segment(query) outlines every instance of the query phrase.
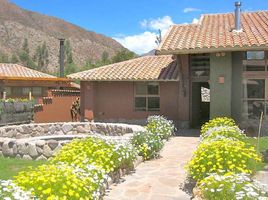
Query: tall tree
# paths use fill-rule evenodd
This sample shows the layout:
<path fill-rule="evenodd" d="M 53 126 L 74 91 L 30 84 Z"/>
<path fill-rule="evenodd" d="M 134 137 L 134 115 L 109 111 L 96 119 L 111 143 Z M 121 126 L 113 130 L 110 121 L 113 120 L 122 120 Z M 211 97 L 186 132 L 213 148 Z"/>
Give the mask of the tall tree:
<path fill-rule="evenodd" d="M 7 54 L 0 52 L 0 63 L 9 63 L 9 58 Z"/>
<path fill-rule="evenodd" d="M 12 54 L 10 62 L 15 64 L 16 63 L 20 62 L 19 61 L 19 60 L 16 54 Z"/>
<path fill-rule="evenodd" d="M 137 55 L 133 52 L 125 50 L 124 50 L 117 52 L 117 54 L 116 55 L 112 57 L 112 63 L 120 62 L 123 61 L 135 58 L 136 56 Z"/>
<path fill-rule="evenodd" d="M 24 66 L 35 69 L 36 67 L 36 66 L 31 57 L 30 56 L 30 52 L 28 42 L 28 41 L 25 37 L 23 44 L 22 43 L 22 48 L 20 52 L 19 53 L 19 58 L 21 62 L 22 62 Z"/>
<path fill-rule="evenodd" d="M 46 43 L 47 42 L 43 42 L 43 44 L 38 46 L 36 49 L 33 59 L 36 63 L 38 71 L 39 70 L 47 71 L 47 67 L 49 62 L 49 56 L 48 49 Z"/>

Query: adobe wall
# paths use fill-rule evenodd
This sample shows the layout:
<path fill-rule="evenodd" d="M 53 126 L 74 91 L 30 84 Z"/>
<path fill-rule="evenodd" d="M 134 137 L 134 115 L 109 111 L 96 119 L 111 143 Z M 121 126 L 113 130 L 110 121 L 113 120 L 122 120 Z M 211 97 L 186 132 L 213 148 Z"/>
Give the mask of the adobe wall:
<path fill-rule="evenodd" d="M 179 100 L 178 92 L 179 88 L 179 82 L 160 82 L 160 112 L 142 111 L 135 111 L 134 104 L 134 82 L 127 82 L 123 81 L 121 82 L 82 82 L 81 87 L 81 108 L 82 114 L 85 119 L 97 121 L 114 122 L 126 123 L 145 124 L 147 117 L 151 115 L 163 115 L 174 122 L 176 124 L 178 120 Z"/>

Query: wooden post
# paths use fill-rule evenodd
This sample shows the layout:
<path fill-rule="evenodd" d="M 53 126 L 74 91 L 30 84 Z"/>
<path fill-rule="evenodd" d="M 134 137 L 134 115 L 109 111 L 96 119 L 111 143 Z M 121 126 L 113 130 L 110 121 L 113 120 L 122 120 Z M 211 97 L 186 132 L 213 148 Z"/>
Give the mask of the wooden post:
<path fill-rule="evenodd" d="M 3 95 L 3 100 L 6 100 L 6 92 L 4 90 Z"/>
<path fill-rule="evenodd" d="M 32 94 L 30 90 L 29 95 L 29 99 L 31 102 L 32 98 Z"/>

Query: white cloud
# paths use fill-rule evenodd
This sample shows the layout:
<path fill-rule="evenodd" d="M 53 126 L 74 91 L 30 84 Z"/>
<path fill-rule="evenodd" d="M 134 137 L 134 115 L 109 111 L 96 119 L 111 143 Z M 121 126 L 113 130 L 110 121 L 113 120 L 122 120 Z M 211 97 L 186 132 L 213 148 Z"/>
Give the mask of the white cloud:
<path fill-rule="evenodd" d="M 145 19 L 142 21 L 140 23 L 143 28 L 147 28 L 153 30 L 160 30 L 158 29 L 163 30 L 168 29 L 170 26 L 174 24 L 174 23 L 171 18 L 170 16 L 163 16 L 165 17 L 155 19 L 151 19 L 149 20 Z"/>
<path fill-rule="evenodd" d="M 160 29 L 162 33 L 162 37 L 164 36 L 170 26 L 174 24 L 171 17 L 169 16 L 163 16 L 165 17 L 155 19 L 151 19 L 147 20 L 147 19 L 141 21 L 140 24 L 146 31 L 142 33 L 133 35 L 125 36 L 118 36 L 113 38 L 120 43 L 125 47 L 138 54 L 143 54 L 148 52 L 157 47 L 156 43 L 155 43 L 158 32 L 156 32 Z"/>
<path fill-rule="evenodd" d="M 152 32 L 147 31 L 140 34 L 122 37 L 119 37 L 113 38 L 117 41 L 130 50 L 136 52 L 134 53 L 141 54 L 146 53 L 150 51 L 155 48 L 156 48 L 156 45 L 155 41 L 157 34 L 153 32 Z"/>
<path fill-rule="evenodd" d="M 186 13 L 192 12 L 203 11 L 201 9 L 190 7 L 188 7 L 184 9 L 183 12 Z"/>
<path fill-rule="evenodd" d="M 198 18 L 194 18 L 192 21 L 192 24 L 198 24 L 199 20 Z"/>

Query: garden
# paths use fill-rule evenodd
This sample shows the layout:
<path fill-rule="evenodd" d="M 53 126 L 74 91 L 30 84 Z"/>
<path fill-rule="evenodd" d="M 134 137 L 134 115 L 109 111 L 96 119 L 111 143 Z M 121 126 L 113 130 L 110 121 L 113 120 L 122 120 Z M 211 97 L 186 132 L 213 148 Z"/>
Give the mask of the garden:
<path fill-rule="evenodd" d="M 160 116 L 150 116 L 144 132 L 135 133 L 128 143 L 116 141 L 111 141 L 96 137 L 90 137 L 82 139 L 76 139 L 62 147 L 56 155 L 45 162 L 40 162 L 32 161 L 29 165 L 34 164 L 34 167 L 23 167 L 28 165 L 22 162 L 22 167 L 18 170 L 14 170 L 14 173 L 4 177 L 7 180 L 0 180 L 0 199 L 13 200 L 22 199 L 26 200 L 35 199 L 67 200 L 84 199 L 101 199 L 110 183 L 115 182 L 117 178 L 124 174 L 128 173 L 134 169 L 134 164 L 137 158 L 141 156 L 144 161 L 157 157 L 165 142 L 173 133 L 175 128 L 172 122 Z M 10 164 L 15 160 L 9 160 Z"/>
<path fill-rule="evenodd" d="M 212 119 L 201 127 L 200 143 L 192 158 L 189 162 L 186 168 L 189 175 L 195 182 L 194 194 L 196 199 L 221 200 L 234 200 L 239 199 L 244 200 L 267 199 L 268 195 L 267 185 L 260 184 L 259 182 L 253 180 L 253 176 L 257 170 L 260 170 L 265 164 L 261 153 L 267 149 L 267 138 L 248 138 L 244 133 L 236 124 L 234 120 L 226 117 Z"/>

